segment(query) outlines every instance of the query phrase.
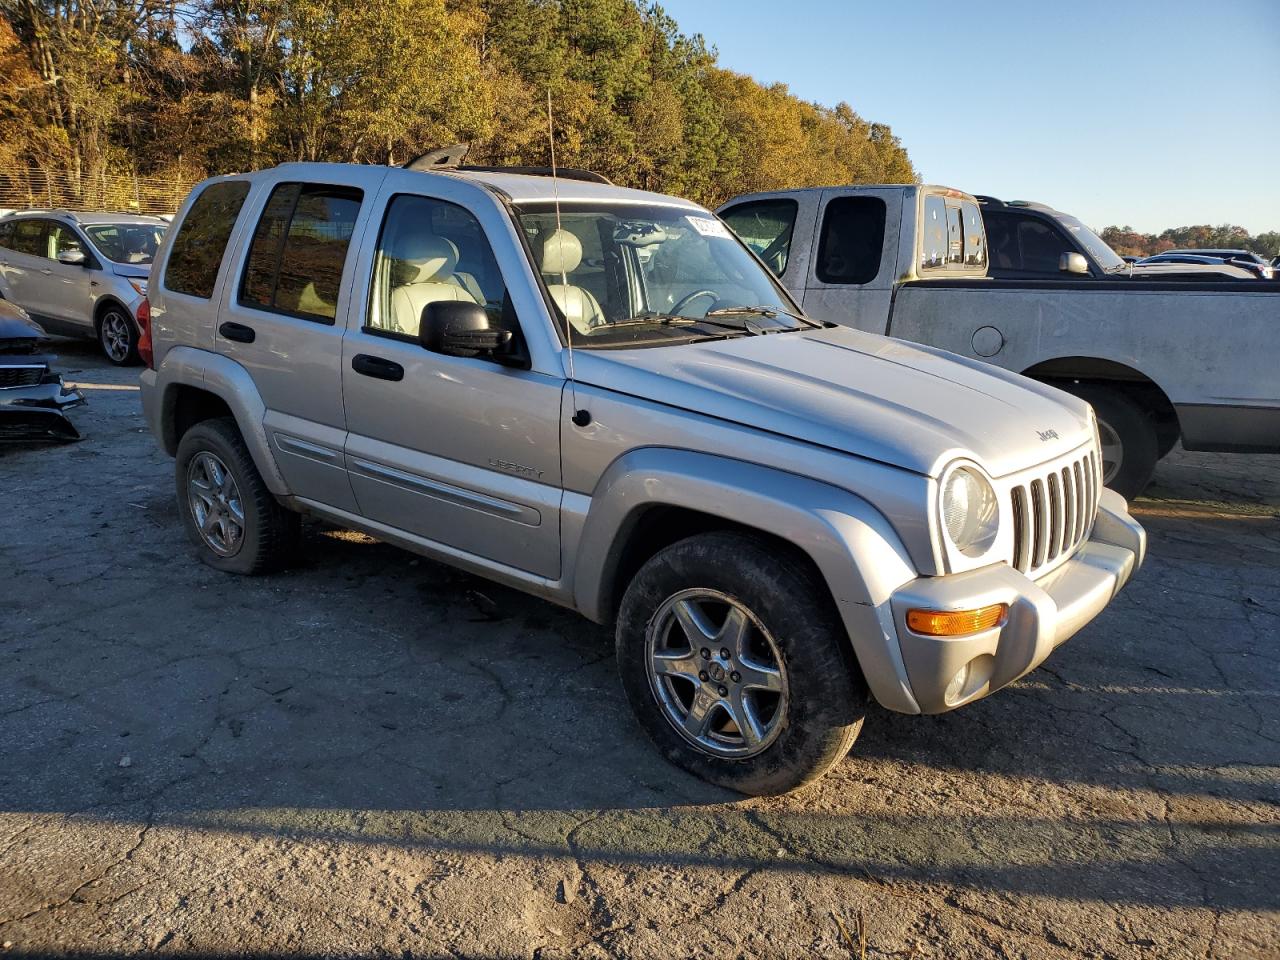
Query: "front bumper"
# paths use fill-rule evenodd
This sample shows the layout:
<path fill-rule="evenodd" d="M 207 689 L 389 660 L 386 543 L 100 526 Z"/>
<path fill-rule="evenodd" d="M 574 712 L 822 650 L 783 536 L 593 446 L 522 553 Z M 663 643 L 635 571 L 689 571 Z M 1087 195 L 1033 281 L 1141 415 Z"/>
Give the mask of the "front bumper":
<path fill-rule="evenodd" d="M 27 442 L 35 440 L 77 440 L 81 436 L 66 415 L 67 410 L 87 402 L 80 389 L 64 386 L 60 375 L 47 371 L 39 383 L 18 387 L 0 388 L 0 442 Z"/>
<path fill-rule="evenodd" d="M 1093 532 L 1070 560 L 1036 582 L 1004 563 L 957 575 L 920 578 L 901 586 L 892 596 L 891 607 L 911 691 L 922 713 L 941 713 L 985 697 L 1033 670 L 1055 649 L 1097 616 L 1144 562 L 1146 546 L 1146 532 L 1129 514 L 1123 497 L 1103 489 Z M 905 626 L 909 609 L 968 610 L 999 603 L 1008 604 L 1009 612 L 1003 625 L 957 638 L 916 634 Z"/>

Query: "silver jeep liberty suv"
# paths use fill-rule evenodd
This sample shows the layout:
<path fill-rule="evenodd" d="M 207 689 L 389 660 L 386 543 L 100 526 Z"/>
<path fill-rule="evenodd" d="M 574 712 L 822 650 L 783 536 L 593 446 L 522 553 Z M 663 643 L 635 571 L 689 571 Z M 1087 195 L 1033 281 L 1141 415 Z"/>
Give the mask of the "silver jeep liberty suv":
<path fill-rule="evenodd" d="M 284 562 L 299 533 L 299 513 L 364 532 L 614 624 L 621 681 L 645 731 L 670 760 L 706 779 L 748 793 L 782 793 L 819 777 L 851 748 L 871 698 L 895 712 L 939 713 L 976 701 L 1024 675 L 1100 612 L 1142 563 L 1146 537 L 1120 497 L 1101 487 L 1097 428 L 1089 405 L 1049 387 L 935 350 L 808 320 L 769 272 L 708 210 L 681 199 L 615 187 L 580 170 L 549 176 L 448 166 L 419 169 L 291 163 L 197 185 L 158 253 L 144 317 L 142 395 L 151 430 L 176 462 L 177 495 L 184 524 L 202 560 L 221 570 L 254 575 Z"/>

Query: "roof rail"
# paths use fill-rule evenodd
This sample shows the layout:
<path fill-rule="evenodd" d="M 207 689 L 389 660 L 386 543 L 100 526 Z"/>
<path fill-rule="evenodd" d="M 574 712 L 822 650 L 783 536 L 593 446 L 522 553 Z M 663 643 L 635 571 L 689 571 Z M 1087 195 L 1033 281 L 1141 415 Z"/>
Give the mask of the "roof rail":
<path fill-rule="evenodd" d="M 602 175 L 585 169 L 557 166 L 554 170 L 550 167 L 536 166 L 490 166 L 461 164 L 469 149 L 467 144 L 456 144 L 425 153 L 404 164 L 405 169 L 426 172 L 433 171 L 491 173 L 505 173 L 532 176 L 555 176 L 566 179 L 612 185 L 611 181 Z"/>
<path fill-rule="evenodd" d="M 975 199 L 983 206 L 1000 207 L 1007 205 L 1004 202 L 992 196 L 986 195 L 975 195 Z"/>

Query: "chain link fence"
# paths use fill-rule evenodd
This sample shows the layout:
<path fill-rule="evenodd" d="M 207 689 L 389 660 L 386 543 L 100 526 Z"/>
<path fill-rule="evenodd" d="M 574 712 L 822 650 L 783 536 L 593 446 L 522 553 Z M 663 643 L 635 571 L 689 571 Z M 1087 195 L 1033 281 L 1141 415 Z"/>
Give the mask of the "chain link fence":
<path fill-rule="evenodd" d="M 127 175 L 98 174 L 76 177 L 68 171 L 51 171 L 36 167 L 0 171 L 0 211 L 40 208 L 98 212 L 122 212 L 146 214 L 173 214 L 199 177 L 179 178 L 147 177 Z"/>

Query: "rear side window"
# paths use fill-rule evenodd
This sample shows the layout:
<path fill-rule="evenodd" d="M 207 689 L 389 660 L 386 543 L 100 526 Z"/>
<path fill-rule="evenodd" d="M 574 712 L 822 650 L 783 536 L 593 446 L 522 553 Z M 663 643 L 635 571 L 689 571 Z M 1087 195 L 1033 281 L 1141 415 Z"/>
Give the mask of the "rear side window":
<path fill-rule="evenodd" d="M 9 249 L 12 245 L 12 239 L 14 223 L 0 223 L 0 247 Z"/>
<path fill-rule="evenodd" d="M 175 236 L 165 269 L 163 285 L 167 290 L 204 299 L 211 299 L 217 274 L 232 230 L 249 190 L 249 184 L 244 181 L 226 181 L 212 184 L 204 189 L 191 206 Z"/>
<path fill-rule="evenodd" d="M 238 299 L 242 305 L 326 323 L 334 323 L 346 256 L 363 195 L 360 190 L 321 185 L 289 183 L 279 185 L 272 191 L 254 234 Z"/>
<path fill-rule="evenodd" d="M 12 249 L 17 252 L 38 257 L 47 257 L 46 229 L 47 221 L 40 219 L 22 219 L 15 224 L 12 245 Z"/>
<path fill-rule="evenodd" d="M 878 275 L 882 257 L 887 209 L 883 200 L 875 197 L 850 196 L 833 199 L 827 205 L 824 215 L 816 271 L 818 279 L 826 283 L 863 284 L 871 282 Z"/>
<path fill-rule="evenodd" d="M 799 203 L 790 199 L 771 199 L 742 203 L 723 213 L 722 218 L 738 237 L 778 276 L 782 276 L 786 270 Z"/>

